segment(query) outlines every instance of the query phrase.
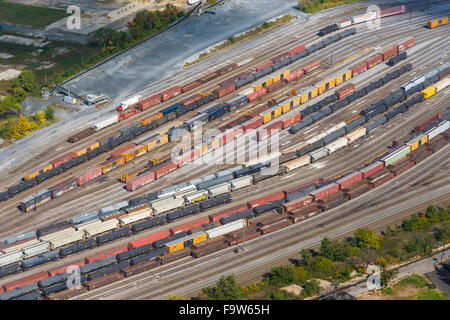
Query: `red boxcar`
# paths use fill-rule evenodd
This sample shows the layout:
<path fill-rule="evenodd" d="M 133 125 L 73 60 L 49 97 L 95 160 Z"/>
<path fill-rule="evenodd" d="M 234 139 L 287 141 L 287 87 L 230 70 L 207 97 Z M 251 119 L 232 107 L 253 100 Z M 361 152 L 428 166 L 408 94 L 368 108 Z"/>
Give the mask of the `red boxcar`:
<path fill-rule="evenodd" d="M 269 60 L 270 61 L 266 61 L 257 65 L 256 67 L 255 65 L 255 70 L 258 71 L 259 71 L 268 67 L 272 65 L 273 65 L 273 61 Z"/>
<path fill-rule="evenodd" d="M 304 74 L 304 70 L 302 69 L 297 69 L 299 70 L 292 71 L 289 75 L 284 78 L 287 82 L 289 82 L 296 79 L 300 77 Z"/>
<path fill-rule="evenodd" d="M 303 68 L 302 69 L 304 73 L 305 74 L 314 70 L 315 69 L 319 68 L 321 66 L 321 62 L 320 61 L 316 61 L 307 66 Z"/>
<path fill-rule="evenodd" d="M 161 101 L 166 101 L 177 95 L 181 93 L 181 87 L 179 86 L 175 86 L 160 93 L 161 97 Z"/>
<path fill-rule="evenodd" d="M 123 153 L 133 149 L 137 146 L 136 145 L 132 143 L 132 144 L 127 145 L 115 151 L 111 152 L 110 156 L 112 157 L 110 158 L 116 157 L 122 154 Z"/>
<path fill-rule="evenodd" d="M 47 271 L 48 275 L 49 276 L 53 276 L 57 274 L 66 272 L 69 268 L 69 267 L 73 267 L 75 266 L 79 267 L 85 264 L 84 261 L 84 260 L 79 259 L 81 260 L 78 260 L 66 263 L 62 265 L 52 268 L 51 269 Z"/>
<path fill-rule="evenodd" d="M 348 84 L 337 90 L 335 92 L 336 96 L 337 94 L 338 99 L 342 99 L 347 96 L 354 92 L 355 87 L 354 84 Z"/>
<path fill-rule="evenodd" d="M 50 165 L 51 163 L 54 169 L 55 168 L 69 161 L 77 156 L 75 152 L 71 151 L 55 159 L 50 161 Z"/>
<path fill-rule="evenodd" d="M 376 54 L 373 56 L 369 57 L 366 61 L 369 69 L 373 67 L 379 63 L 383 61 L 383 55 L 379 53 L 380 54 Z"/>
<path fill-rule="evenodd" d="M 361 169 L 360 171 L 363 175 L 363 179 L 365 179 L 376 173 L 384 168 L 384 163 L 380 161 L 378 161 L 374 163 Z"/>
<path fill-rule="evenodd" d="M 319 178 L 303 183 L 287 189 L 283 190 L 283 192 L 287 195 L 294 192 L 299 191 L 305 190 L 310 188 L 313 187 L 320 185 L 324 183 L 324 179 L 323 177 L 319 177 Z"/>
<path fill-rule="evenodd" d="M 139 238 L 128 243 L 128 249 L 132 249 L 138 247 L 148 244 L 151 244 L 156 241 L 167 237 L 171 235 L 170 234 L 169 230 L 163 230 L 144 237 Z"/>
<path fill-rule="evenodd" d="M 350 68 L 352 72 L 352 75 L 353 77 L 361 73 L 366 71 L 367 69 L 367 63 L 368 62 L 364 61 L 357 64 Z"/>
<path fill-rule="evenodd" d="M 252 101 L 266 94 L 267 92 L 267 88 L 265 87 L 255 91 L 247 96 L 248 100 L 251 101 Z"/>
<path fill-rule="evenodd" d="M 300 45 L 298 46 L 293 48 L 287 51 L 291 56 L 304 50 L 306 50 L 306 47 L 304 45 Z"/>
<path fill-rule="evenodd" d="M 284 129 L 292 125 L 301 120 L 301 113 L 297 113 L 291 117 L 281 120 L 282 124 L 282 128 Z"/>
<path fill-rule="evenodd" d="M 332 183 L 325 186 L 311 192 L 310 195 L 313 196 L 315 201 L 320 200 L 318 199 L 323 199 L 339 191 L 339 184 L 335 183 Z"/>
<path fill-rule="evenodd" d="M 80 186 L 92 180 L 101 175 L 102 175 L 102 168 L 98 167 L 95 167 L 87 169 L 85 173 L 77 177 L 77 182 Z"/>
<path fill-rule="evenodd" d="M 252 209 L 255 207 L 260 206 L 267 203 L 282 199 L 284 199 L 285 195 L 284 192 L 276 192 L 266 196 L 250 201 L 247 204 L 248 208 Z"/>
<path fill-rule="evenodd" d="M 412 38 L 407 40 L 403 42 L 398 45 L 398 51 L 399 53 L 409 48 L 415 44 L 415 39 L 413 36 Z"/>
<path fill-rule="evenodd" d="M 183 105 L 184 106 L 191 104 L 201 99 L 202 97 L 203 96 L 199 94 L 195 94 L 195 95 L 189 97 L 181 101 L 181 102 Z"/>
<path fill-rule="evenodd" d="M 27 285 L 33 283 L 38 282 L 38 281 L 48 277 L 48 273 L 44 271 L 45 272 L 40 272 L 11 282 L 7 283 L 2 286 L 5 291 L 9 291 L 15 288 Z"/>
<path fill-rule="evenodd" d="M 243 211 L 247 209 L 249 207 L 246 205 L 238 205 L 218 212 L 210 215 L 208 216 L 211 222 L 219 221 L 221 218 L 229 216 L 235 213 Z"/>
<path fill-rule="evenodd" d="M 214 91 L 216 94 L 218 98 L 220 98 L 236 90 L 236 85 L 234 82 L 230 82 L 232 83 L 225 84 L 221 86 L 222 87 L 215 90 Z"/>
<path fill-rule="evenodd" d="M 257 116 L 245 122 L 241 125 L 245 132 L 247 132 L 260 126 L 263 124 L 263 120 L 262 117 L 258 116 Z"/>
<path fill-rule="evenodd" d="M 202 217 L 186 223 L 172 227 L 169 230 L 172 235 L 179 233 L 179 232 L 188 231 L 192 229 L 209 223 L 209 218 L 207 215 L 206 217 Z"/>
<path fill-rule="evenodd" d="M 281 121 L 277 121 L 270 124 L 270 125 L 265 128 L 269 136 L 273 134 L 276 130 L 282 130 L 283 126 L 283 122 Z"/>
<path fill-rule="evenodd" d="M 116 246 L 118 247 L 111 248 L 96 254 L 86 257 L 85 258 L 85 264 L 92 263 L 92 262 L 106 258 L 106 257 L 115 256 L 120 253 L 127 251 L 127 246 Z"/>
<path fill-rule="evenodd" d="M 294 210 L 308 205 L 312 203 L 313 202 L 313 198 L 311 195 L 307 195 L 307 196 L 302 197 L 286 203 L 282 205 L 284 212 L 290 212 Z"/>
<path fill-rule="evenodd" d="M 240 126 L 236 126 L 234 127 L 226 130 L 225 133 L 221 136 L 219 142 L 222 144 L 220 145 L 224 145 L 229 142 L 234 140 L 234 139 L 243 135 L 244 133 L 244 129 Z"/>
<path fill-rule="evenodd" d="M 140 110 L 134 107 L 127 109 L 126 112 L 123 112 L 119 113 L 118 121 L 120 122 L 133 116 L 141 112 Z"/>
<path fill-rule="evenodd" d="M 350 174 L 349 174 L 336 181 L 340 186 L 340 188 L 341 190 L 349 187 L 362 180 L 363 178 L 363 174 L 360 172 L 355 172 Z"/>
<path fill-rule="evenodd" d="M 161 166 L 156 168 L 153 170 L 155 173 L 155 179 L 158 179 L 167 174 L 177 169 L 177 164 L 171 161 L 170 161 Z"/>
<path fill-rule="evenodd" d="M 398 54 L 399 50 L 399 46 L 397 45 L 395 45 L 385 50 L 381 53 L 383 56 L 383 61 L 387 61 L 385 60 L 389 59 L 397 54 Z"/>
<path fill-rule="evenodd" d="M 127 190 L 132 191 L 138 189 L 146 184 L 151 182 L 155 180 L 155 172 L 151 171 L 146 173 L 145 173 L 130 181 L 128 181 L 126 186 Z"/>
<path fill-rule="evenodd" d="M 147 98 L 141 101 L 137 104 L 137 108 L 141 111 L 147 110 L 149 108 L 156 104 L 160 103 L 161 101 L 161 96 L 162 95 L 158 94 Z"/>

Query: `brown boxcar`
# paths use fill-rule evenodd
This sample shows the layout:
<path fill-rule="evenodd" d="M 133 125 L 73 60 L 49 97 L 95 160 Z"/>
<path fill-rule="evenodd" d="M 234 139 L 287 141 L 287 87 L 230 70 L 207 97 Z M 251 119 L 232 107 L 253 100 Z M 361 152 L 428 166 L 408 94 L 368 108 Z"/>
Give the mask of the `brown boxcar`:
<path fill-rule="evenodd" d="M 200 86 L 201 85 L 201 81 L 199 80 L 195 80 L 181 87 L 181 91 L 184 93 L 196 88 Z"/>
<path fill-rule="evenodd" d="M 48 277 L 48 273 L 46 271 L 42 272 L 41 272 L 27 276 L 17 280 L 13 281 L 7 283 L 2 286 L 5 291 L 9 291 L 15 288 L 24 286 L 29 284 L 38 282 L 38 281 Z"/>
<path fill-rule="evenodd" d="M 73 135 L 68 138 L 68 142 L 73 143 L 83 139 L 91 135 L 95 132 L 94 128 L 90 127 L 90 128 L 85 129 Z"/>
<path fill-rule="evenodd" d="M 372 187 L 370 184 L 366 183 L 364 183 L 355 188 L 346 191 L 345 196 L 350 200 L 372 189 Z"/>
<path fill-rule="evenodd" d="M 219 221 L 221 218 L 229 216 L 235 213 L 243 211 L 247 209 L 249 207 L 246 205 L 237 205 L 239 206 L 234 206 L 230 208 L 226 209 L 210 215 L 208 216 L 211 222 Z"/>
<path fill-rule="evenodd" d="M 287 219 L 282 219 L 284 220 L 280 221 L 265 225 L 256 230 L 261 232 L 261 234 L 265 234 L 278 230 L 287 226 L 291 224 L 292 223 L 291 221 Z"/>
<path fill-rule="evenodd" d="M 218 98 L 220 98 L 236 90 L 236 85 L 233 81 L 232 83 L 226 84 L 223 86 L 214 90 L 214 92 Z"/>
<path fill-rule="evenodd" d="M 228 246 L 227 240 L 226 242 L 224 237 L 223 236 L 216 239 L 208 240 L 198 245 L 194 245 L 192 248 L 192 255 L 195 259 L 196 258 L 215 252 L 220 250 Z"/>
<path fill-rule="evenodd" d="M 50 300 L 66 300 L 72 297 L 74 297 L 83 293 L 87 290 L 86 289 L 85 287 L 80 287 L 82 288 L 77 288 L 69 289 L 59 292 L 49 295 L 48 298 Z"/>
<path fill-rule="evenodd" d="M 284 210 L 284 212 L 291 212 L 299 208 L 307 206 L 313 203 L 313 198 L 311 195 L 307 195 L 307 196 L 302 197 L 283 204 L 282 207 Z"/>
<path fill-rule="evenodd" d="M 204 76 L 197 80 L 199 80 L 203 84 L 214 79 L 218 77 L 219 75 L 217 71 L 213 72 Z"/>
<path fill-rule="evenodd" d="M 181 87 L 179 86 L 175 86 L 173 87 L 168 89 L 160 93 L 161 97 L 161 101 L 166 101 L 177 95 L 179 95 L 181 92 Z"/>
<path fill-rule="evenodd" d="M 137 109 L 141 111 L 147 110 L 149 108 L 161 102 L 161 96 L 162 95 L 158 94 L 147 98 L 141 101 L 137 104 Z"/>
<path fill-rule="evenodd" d="M 394 174 L 390 172 L 388 172 L 384 174 L 375 179 L 371 180 L 369 183 L 374 187 L 376 187 L 390 180 L 394 177 Z"/>
<path fill-rule="evenodd" d="M 340 188 L 341 190 L 349 187 L 355 184 L 363 179 L 363 174 L 360 172 L 353 172 L 343 177 L 336 181 L 340 186 Z"/>
<path fill-rule="evenodd" d="M 125 277 L 128 277 L 147 271 L 160 265 L 160 262 L 157 260 L 150 260 L 152 261 L 148 261 L 124 268 L 122 271 Z"/>
<path fill-rule="evenodd" d="M 294 216 L 299 214 L 311 212 L 317 210 L 318 210 L 319 207 L 317 202 L 313 202 L 313 203 L 307 206 L 302 207 L 295 210 L 291 212 L 290 211 L 290 215 L 294 215 Z"/>
<path fill-rule="evenodd" d="M 85 284 L 88 290 L 92 290 L 102 286 L 106 285 L 124 278 L 124 275 L 119 271 L 118 270 L 117 272 L 89 281 Z"/>
<path fill-rule="evenodd" d="M 348 84 L 344 86 L 343 87 L 336 90 L 335 93 L 337 95 L 338 99 L 342 99 L 347 96 L 354 92 L 355 87 L 354 84 Z"/>
<path fill-rule="evenodd" d="M 379 63 L 383 61 L 383 56 L 380 52 L 379 54 L 376 54 L 370 57 L 366 60 L 369 69 L 373 67 Z"/>
<path fill-rule="evenodd" d="M 336 199 L 332 201 L 321 204 L 319 207 L 320 208 L 323 210 L 329 210 L 336 207 L 341 204 L 347 201 L 347 198 L 343 197 L 342 198 Z"/>
<path fill-rule="evenodd" d="M 361 62 L 355 65 L 350 68 L 352 72 L 352 77 L 354 77 L 359 74 L 366 71 L 368 67 L 366 60 Z"/>
<path fill-rule="evenodd" d="M 322 199 L 327 197 L 334 193 L 338 192 L 339 190 L 339 185 L 336 183 L 331 183 L 327 185 L 311 192 L 312 193 L 309 194 L 313 196 L 315 201 L 319 200 L 317 199 Z"/>
<path fill-rule="evenodd" d="M 335 200 L 340 199 L 344 197 L 344 193 L 342 191 L 338 191 L 338 192 L 331 194 L 328 196 L 324 198 L 319 199 L 317 200 L 319 204 L 324 204 L 335 201 Z"/>
<path fill-rule="evenodd" d="M 169 230 L 172 235 L 176 234 L 180 232 L 187 231 L 209 223 L 211 219 L 207 216 L 203 217 L 201 217 L 197 219 L 178 225 L 171 227 Z"/>
<path fill-rule="evenodd" d="M 409 160 L 404 163 L 396 166 L 391 169 L 391 172 L 396 176 L 400 174 L 405 171 L 414 166 L 414 162 L 413 162 Z"/>
<path fill-rule="evenodd" d="M 260 206 L 267 203 L 279 200 L 284 198 L 285 196 L 284 192 L 276 192 L 271 194 L 270 194 L 254 200 L 250 201 L 246 204 L 249 206 L 247 207 L 252 209 L 258 206 Z"/>
<path fill-rule="evenodd" d="M 244 242 L 242 241 L 247 241 L 255 238 L 261 235 L 260 232 L 258 232 L 254 230 L 249 229 L 244 232 L 240 232 L 240 234 L 236 234 L 236 236 L 232 237 L 227 236 L 229 246 L 232 246 Z"/>
<path fill-rule="evenodd" d="M 159 260 L 161 264 L 169 263 L 169 262 L 177 260 L 190 255 L 191 253 L 191 249 L 192 248 L 188 247 L 181 250 L 163 255 L 158 257 L 158 261 Z"/>

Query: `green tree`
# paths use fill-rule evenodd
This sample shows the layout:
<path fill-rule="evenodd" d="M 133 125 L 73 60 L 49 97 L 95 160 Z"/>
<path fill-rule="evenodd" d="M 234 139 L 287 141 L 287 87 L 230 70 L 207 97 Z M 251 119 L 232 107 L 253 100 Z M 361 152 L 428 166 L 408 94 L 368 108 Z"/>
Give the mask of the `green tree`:
<path fill-rule="evenodd" d="M 50 105 L 48 105 L 45 109 L 45 115 L 48 120 L 54 120 L 55 116 L 54 114 L 55 114 L 54 108 Z"/>
<path fill-rule="evenodd" d="M 321 256 L 318 256 L 314 258 L 314 261 L 312 267 L 313 270 L 316 271 L 323 273 L 330 273 L 333 269 L 333 262 L 330 260 L 326 258 Z"/>
<path fill-rule="evenodd" d="M 35 74 L 30 70 L 23 70 L 19 76 L 15 79 L 13 86 L 13 88 L 21 88 L 28 93 L 32 93 L 36 88 L 35 79 Z"/>
<path fill-rule="evenodd" d="M 302 294 L 304 297 L 308 297 L 317 293 L 321 290 L 320 284 L 318 280 L 314 279 L 312 279 L 304 284 Z"/>
<path fill-rule="evenodd" d="M 287 265 L 285 266 L 277 266 L 272 268 L 266 280 L 270 284 L 278 286 L 286 285 L 292 283 L 294 280 L 294 269 L 291 265 Z"/>
<path fill-rule="evenodd" d="M 229 42 L 234 43 L 236 41 L 234 37 L 235 36 L 229 36 L 228 39 Z"/>
<path fill-rule="evenodd" d="M 284 292 L 280 290 L 274 292 L 269 295 L 268 300 L 286 300 L 286 296 Z"/>
<path fill-rule="evenodd" d="M 387 286 L 391 280 L 395 278 L 398 273 L 398 271 L 396 270 L 389 270 L 385 269 L 381 271 L 380 279 L 381 283 L 383 286 Z"/>
<path fill-rule="evenodd" d="M 321 247 L 320 249 L 321 255 L 332 261 L 344 261 L 351 254 L 351 250 L 350 246 L 346 243 L 338 241 L 332 241 L 328 238 L 324 238 L 321 243 Z"/>
<path fill-rule="evenodd" d="M 222 276 L 217 282 L 215 287 L 211 287 L 203 288 L 202 291 L 206 299 L 211 300 L 236 300 L 241 299 L 243 295 L 243 291 L 241 286 L 237 284 L 237 283 L 233 274 L 226 277 Z"/>
<path fill-rule="evenodd" d="M 168 295 L 166 296 L 166 300 L 185 300 L 185 297 L 180 295 L 175 294 L 173 295 Z"/>
<path fill-rule="evenodd" d="M 442 227 L 435 229 L 434 234 L 435 239 L 440 242 L 444 244 L 448 243 L 450 240 L 450 229 L 449 227 L 444 225 Z"/>
<path fill-rule="evenodd" d="M 374 233 L 373 231 L 367 228 L 360 228 L 355 232 L 354 237 L 356 243 L 358 247 L 363 248 L 372 248 L 378 250 L 380 246 L 379 239 Z"/>
<path fill-rule="evenodd" d="M 300 262 L 303 266 L 307 267 L 311 266 L 314 260 L 313 256 L 311 251 L 306 249 L 302 249 L 300 253 L 302 259 Z"/>

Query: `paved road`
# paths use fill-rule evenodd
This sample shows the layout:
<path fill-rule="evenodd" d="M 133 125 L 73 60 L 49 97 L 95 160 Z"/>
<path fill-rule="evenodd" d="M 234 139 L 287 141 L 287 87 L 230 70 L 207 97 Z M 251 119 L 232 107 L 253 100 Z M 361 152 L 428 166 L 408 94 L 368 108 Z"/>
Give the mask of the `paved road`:
<path fill-rule="evenodd" d="M 436 274 L 434 266 L 440 261 L 441 253 L 442 252 L 438 252 L 429 257 L 407 265 L 399 268 L 396 278 L 397 279 L 403 278 L 413 274 L 419 274 L 429 276 L 431 276 L 430 280 L 435 283 L 438 288 L 446 293 L 446 295 L 450 297 L 450 286 L 441 281 Z M 369 290 L 366 283 L 361 283 L 350 288 L 344 291 L 350 294 L 356 296 L 361 294 Z M 447 257 L 450 253 L 450 249 L 445 250 Z"/>

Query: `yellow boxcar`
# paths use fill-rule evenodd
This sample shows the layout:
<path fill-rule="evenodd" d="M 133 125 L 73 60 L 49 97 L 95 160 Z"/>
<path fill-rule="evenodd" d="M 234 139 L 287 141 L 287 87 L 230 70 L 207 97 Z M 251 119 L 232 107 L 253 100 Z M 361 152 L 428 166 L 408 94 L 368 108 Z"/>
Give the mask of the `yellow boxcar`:
<path fill-rule="evenodd" d="M 350 70 L 342 70 L 342 71 L 335 73 L 335 75 L 331 77 L 335 79 L 335 86 L 337 86 L 346 81 L 352 78 L 352 71 Z"/>
<path fill-rule="evenodd" d="M 427 142 L 428 142 L 428 135 L 426 134 L 422 134 L 410 140 L 406 145 L 409 146 L 411 151 L 413 151 L 419 147 Z"/>
<path fill-rule="evenodd" d="M 301 104 L 303 104 L 308 101 L 314 98 L 318 95 L 318 88 L 313 87 L 309 87 L 305 89 L 299 94 Z"/>
<path fill-rule="evenodd" d="M 138 121 L 143 125 L 145 125 L 162 117 L 164 115 L 160 112 L 157 113 L 152 115 L 147 118 L 140 120 Z"/>
<path fill-rule="evenodd" d="M 268 76 L 269 77 L 272 79 L 272 83 L 275 83 L 279 81 L 284 79 L 284 78 L 290 74 L 290 70 L 288 68 L 284 68 L 284 69 L 279 70 L 273 73 Z"/>
<path fill-rule="evenodd" d="M 215 90 L 221 87 L 217 85 L 216 85 L 208 89 L 205 90 L 205 91 L 198 93 L 204 97 L 209 95 Z"/>
<path fill-rule="evenodd" d="M 77 156 L 79 156 L 97 148 L 100 146 L 99 142 L 95 141 L 96 142 L 91 142 L 82 146 L 75 150 L 74 151 Z"/>
<path fill-rule="evenodd" d="M 278 104 L 267 110 L 260 113 L 260 115 L 263 119 L 263 123 L 266 123 L 276 118 L 282 114 L 282 105 L 280 105 Z"/>
<path fill-rule="evenodd" d="M 194 234 L 186 236 L 168 243 L 167 242 L 165 246 L 167 254 L 168 253 L 170 253 L 184 249 L 186 247 L 188 247 L 207 240 L 207 234 L 204 232 L 199 232 Z"/>
<path fill-rule="evenodd" d="M 24 175 L 24 180 L 30 180 L 34 178 L 40 174 L 48 171 L 52 169 L 53 168 L 52 164 L 44 164 L 42 165 L 30 172 Z"/>
<path fill-rule="evenodd" d="M 135 155 L 135 151 L 132 149 L 133 150 L 129 150 L 121 154 L 123 157 L 124 155 L 125 163 L 126 163 L 132 160 L 133 158 L 134 160 Z"/>
<path fill-rule="evenodd" d="M 424 99 L 427 99 L 432 96 L 436 93 L 436 87 L 434 86 L 430 86 L 426 88 L 422 91 L 420 92 L 424 95 Z"/>
<path fill-rule="evenodd" d="M 429 20 L 427 24 L 429 29 L 433 28 L 447 24 L 448 24 L 449 18 L 450 17 L 444 17 L 430 21 Z"/>
<path fill-rule="evenodd" d="M 146 153 L 147 153 L 148 149 L 147 151 L 147 146 L 143 144 L 141 144 L 136 146 L 135 156 L 136 158 Z"/>
<path fill-rule="evenodd" d="M 292 109 L 299 105 L 300 105 L 300 97 L 296 96 L 293 96 L 288 99 L 283 101 L 278 104 L 282 106 L 282 112 L 283 114 L 288 112 Z"/>
<path fill-rule="evenodd" d="M 333 78 L 328 78 L 326 79 L 318 83 L 317 83 L 315 87 L 318 89 L 318 93 L 319 95 L 332 88 L 335 87 L 335 79 Z"/>

